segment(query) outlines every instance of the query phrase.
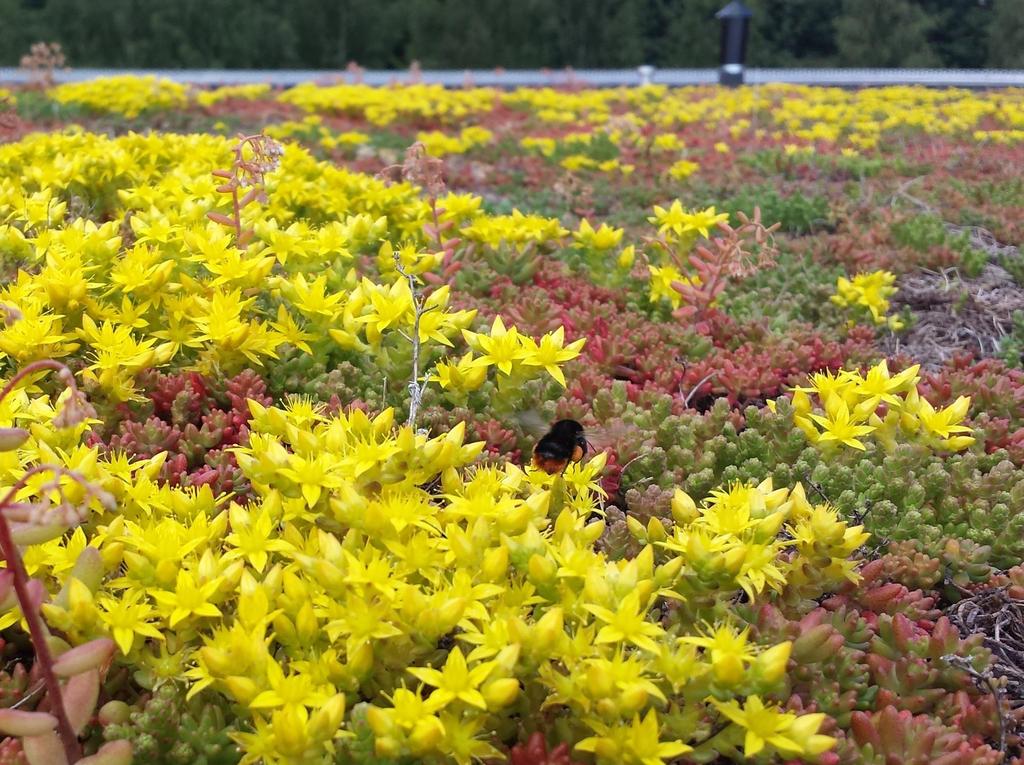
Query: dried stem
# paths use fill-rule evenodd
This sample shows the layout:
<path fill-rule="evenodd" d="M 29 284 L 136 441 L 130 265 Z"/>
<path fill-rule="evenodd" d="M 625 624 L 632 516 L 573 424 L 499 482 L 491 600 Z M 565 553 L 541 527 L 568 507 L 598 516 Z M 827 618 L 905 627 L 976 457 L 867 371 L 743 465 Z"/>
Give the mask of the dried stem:
<path fill-rule="evenodd" d="M 995 702 L 999 741 L 999 751 L 1006 755 L 1006 734 L 1003 710 L 1003 698 L 999 689 L 988 672 L 979 672 L 973 668 L 968 660 L 963 657 L 953 654 L 942 656 L 943 660 L 967 673 L 977 682 L 982 683 L 993 697 Z"/>
<path fill-rule="evenodd" d="M 685 397 L 683 403 L 684 407 L 689 407 L 691 400 L 700 388 L 713 377 L 717 374 L 717 370 L 712 370 L 696 383 Z"/>
<path fill-rule="evenodd" d="M 242 228 L 242 209 L 255 200 L 265 201 L 265 176 L 278 167 L 284 148 L 275 140 L 262 134 L 247 135 L 240 135 L 238 143 L 233 147 L 234 159 L 231 170 L 213 170 L 214 177 L 227 181 L 216 188 L 218 192 L 231 194 L 233 215 L 227 216 L 217 212 L 207 212 L 208 218 L 234 230 L 237 246 L 241 249 L 246 249 L 253 232 Z M 253 154 L 251 160 L 244 157 L 247 145 Z M 249 189 L 241 194 L 241 189 Z"/>
<path fill-rule="evenodd" d="M 420 381 L 420 374 L 419 369 L 421 348 L 420 333 L 420 319 L 425 312 L 423 299 L 418 290 L 415 276 L 407 272 L 401 262 L 399 255 L 395 252 L 394 257 L 396 271 L 407 280 L 412 295 L 414 312 L 413 331 L 410 340 L 412 347 L 412 373 L 408 388 L 410 395 L 409 415 L 407 421 L 407 425 L 414 428 L 416 419 L 423 395 L 427 385 L 427 380 Z"/>

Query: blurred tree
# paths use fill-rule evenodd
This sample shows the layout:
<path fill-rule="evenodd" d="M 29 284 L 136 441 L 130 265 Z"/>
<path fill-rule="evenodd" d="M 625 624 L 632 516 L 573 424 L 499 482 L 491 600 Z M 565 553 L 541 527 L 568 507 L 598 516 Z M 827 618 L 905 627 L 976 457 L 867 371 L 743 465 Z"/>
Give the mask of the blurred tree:
<path fill-rule="evenodd" d="M 987 50 L 987 34 L 992 10 L 986 0 L 917 0 L 933 24 L 927 36 L 930 46 L 938 56 L 943 66 L 954 68 L 977 68 L 985 65 Z M 1018 13 L 1024 12 L 1024 2 L 1017 1 Z"/>
<path fill-rule="evenodd" d="M 1021 0 L 993 0 L 992 14 L 988 30 L 988 51 L 987 64 L 991 66 L 1010 68 L 1024 68 L 1024 11 Z"/>
<path fill-rule="evenodd" d="M 834 63 L 836 48 L 834 24 L 836 16 L 835 3 L 818 0 L 749 0 L 748 5 L 755 14 L 750 43 L 749 62 L 751 66 L 770 67 L 813 66 L 829 65 Z"/>
<path fill-rule="evenodd" d="M 663 67 L 698 68 L 717 67 L 719 62 L 720 24 L 714 14 L 724 6 L 723 0 L 688 0 L 682 3 L 677 0 L 652 0 L 646 4 L 642 28 L 645 39 L 643 48 L 645 62 Z"/>
<path fill-rule="evenodd" d="M 843 0 L 841 13 L 835 22 L 838 63 L 843 66 L 866 67 L 938 67 L 941 62 L 928 43 L 928 36 L 937 22 L 922 7 L 907 0 Z"/>
<path fill-rule="evenodd" d="M 662 67 L 715 67 L 718 61 L 720 27 L 714 16 L 725 0 L 370 0 L 101 0 L 0 0 L 0 64 L 15 65 L 34 40 L 60 41 L 72 66 L 147 67 L 266 67 L 341 68 L 351 60 L 369 68 L 405 68 L 415 59 L 425 68 L 633 67 L 646 62 Z M 944 66 L 1022 65 L 1024 0 L 808 0 L 745 0 L 754 12 L 748 61 L 751 66 Z"/>

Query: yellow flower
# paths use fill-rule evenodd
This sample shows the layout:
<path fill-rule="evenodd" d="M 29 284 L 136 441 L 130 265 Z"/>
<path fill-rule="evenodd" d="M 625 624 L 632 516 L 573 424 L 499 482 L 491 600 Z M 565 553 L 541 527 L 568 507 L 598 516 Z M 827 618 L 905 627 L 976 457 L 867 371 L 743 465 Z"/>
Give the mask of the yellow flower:
<path fill-rule="evenodd" d="M 869 425 L 858 424 L 851 418 L 851 414 L 846 402 L 834 395 L 825 402 L 829 410 L 827 418 L 816 414 L 809 414 L 810 418 L 824 430 L 817 438 L 821 441 L 834 441 L 861 450 L 866 450 L 864 443 L 857 438 L 872 432 L 875 428 Z"/>
<path fill-rule="evenodd" d="M 189 617 L 221 617 L 221 610 L 209 601 L 222 583 L 220 579 L 214 579 L 202 584 L 198 583 L 193 573 L 182 569 L 178 571 L 174 592 L 158 590 L 152 591 L 152 596 L 163 609 L 172 628 Z"/>
<path fill-rule="evenodd" d="M 917 414 L 927 431 L 942 439 L 950 439 L 955 434 L 972 432 L 970 427 L 959 424 L 966 416 L 971 402 L 970 397 L 959 396 L 954 403 L 938 411 L 926 400 L 921 398 Z"/>
<path fill-rule="evenodd" d="M 292 545 L 277 536 L 276 524 L 270 515 L 269 510 L 265 507 L 257 514 L 254 508 L 245 509 L 233 502 L 229 509 L 232 532 L 225 538 L 225 542 L 233 547 L 223 556 L 225 561 L 243 558 L 247 560 L 257 572 L 262 572 L 266 566 L 269 552 L 285 552 L 293 549 Z"/>
<path fill-rule="evenodd" d="M 530 352 L 523 345 L 522 338 L 514 327 L 507 330 L 500 316 L 495 316 L 489 335 L 463 330 L 463 335 L 470 346 L 479 352 L 480 356 L 472 362 L 478 366 L 495 366 L 504 374 L 508 375 L 512 373 L 513 365 L 524 360 Z"/>
<path fill-rule="evenodd" d="M 442 670 L 420 667 L 410 667 L 407 671 L 424 683 L 435 688 L 428 698 L 431 709 L 436 711 L 456 700 L 460 700 L 472 706 L 485 710 L 487 706 L 485 699 L 478 689 L 491 672 L 494 666 L 493 662 L 483 662 L 470 669 L 459 647 L 456 646 L 450 651 Z"/>
<path fill-rule="evenodd" d="M 683 180 L 687 178 L 697 171 L 700 167 L 698 163 L 687 160 L 679 160 L 671 165 L 667 171 L 668 175 L 675 180 Z"/>
<path fill-rule="evenodd" d="M 101 610 L 99 616 L 110 631 L 123 654 L 128 655 L 135 644 L 136 636 L 149 637 L 159 640 L 165 640 L 164 635 L 149 620 L 156 616 L 153 609 L 148 603 L 142 602 L 143 594 L 135 589 L 126 592 L 120 597 L 115 599 L 101 594 L 97 599 L 97 604 Z"/>
<path fill-rule="evenodd" d="M 747 697 L 744 707 L 734 700 L 722 702 L 712 698 L 711 703 L 728 719 L 745 730 L 744 753 L 748 758 L 756 755 L 769 744 L 785 755 L 816 755 L 828 750 L 836 743 L 834 738 L 816 733 L 826 716 L 821 713 L 798 716 L 794 714 L 781 712 L 778 708 L 766 706 L 758 696 Z"/>
<path fill-rule="evenodd" d="M 486 379 L 487 373 L 486 367 L 474 364 L 473 352 L 469 352 L 456 362 L 440 361 L 435 366 L 433 380 L 437 380 L 443 389 L 464 392 L 470 392 L 480 387 Z"/>
<path fill-rule="evenodd" d="M 621 601 L 615 611 L 593 604 L 585 604 L 584 608 L 604 623 L 596 638 L 596 643 L 630 643 L 656 654 L 658 649 L 655 639 L 664 635 L 662 628 L 646 619 L 646 610 L 641 607 L 640 596 L 634 589 Z"/>
<path fill-rule="evenodd" d="M 668 209 L 655 205 L 653 209 L 655 214 L 653 217 L 648 217 L 648 221 L 659 227 L 659 233 L 664 233 L 670 231 L 678 235 L 685 230 L 689 217 L 682 207 L 681 202 L 677 199 L 672 202 Z"/>
<path fill-rule="evenodd" d="M 756 656 L 752 647 L 748 645 L 749 627 L 737 632 L 727 625 L 721 625 L 705 636 L 686 636 L 681 639 L 685 643 L 704 648 L 709 653 L 714 679 L 726 686 L 735 686 L 743 681 L 747 664 L 755 660 Z"/>
<path fill-rule="evenodd" d="M 599 763 L 613 763 L 625 765 L 663 765 L 666 761 L 693 750 L 679 740 L 661 741 L 657 714 L 652 707 L 641 721 L 639 714 L 635 714 L 629 726 L 610 726 L 599 720 L 588 718 L 585 722 L 599 735 L 585 738 L 576 745 L 577 750 L 594 753 Z"/>
<path fill-rule="evenodd" d="M 568 346 L 564 346 L 564 328 L 560 326 L 553 332 L 543 336 L 539 344 L 527 337 L 522 337 L 522 342 L 525 352 L 523 359 L 523 365 L 543 367 L 558 383 L 565 387 L 566 382 L 559 365 L 578 357 L 581 350 L 586 340 L 582 338 L 572 342 Z"/>
<path fill-rule="evenodd" d="M 620 243 L 624 233 L 623 229 L 610 228 L 607 223 L 601 223 L 597 230 L 593 229 L 588 220 L 584 218 L 580 223 L 579 229 L 573 235 L 578 247 L 583 247 L 601 251 L 616 247 Z"/>
<path fill-rule="evenodd" d="M 286 675 L 280 665 L 271 659 L 266 666 L 267 673 L 266 677 L 271 689 L 262 692 L 249 702 L 249 707 L 253 709 L 270 709 L 283 708 L 296 714 L 301 721 L 305 722 L 308 718 L 307 708 L 318 708 L 325 704 L 332 696 L 322 687 L 318 687 L 310 676 L 302 673 L 297 673 Z"/>
<path fill-rule="evenodd" d="M 879 364 L 869 370 L 867 375 L 862 380 L 859 375 L 853 376 L 847 375 L 854 383 L 859 394 L 876 403 L 883 401 L 897 407 L 902 403 L 896 393 L 903 391 L 917 382 L 920 365 L 914 365 L 901 372 L 894 377 L 890 377 L 886 360 L 882 360 Z"/>

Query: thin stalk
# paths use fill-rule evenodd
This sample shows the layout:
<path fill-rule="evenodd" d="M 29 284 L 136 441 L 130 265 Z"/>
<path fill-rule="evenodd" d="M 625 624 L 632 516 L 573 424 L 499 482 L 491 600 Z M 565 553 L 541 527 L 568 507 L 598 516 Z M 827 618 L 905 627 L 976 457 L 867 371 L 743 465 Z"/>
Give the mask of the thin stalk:
<path fill-rule="evenodd" d="M 51 712 L 57 720 L 57 729 L 68 763 L 75 763 L 82 755 L 81 747 L 67 715 L 59 682 L 53 669 L 54 661 L 47 642 L 47 632 L 38 609 L 33 605 L 28 588 L 29 579 L 6 518 L 2 513 L 6 504 L 0 507 L 0 548 L 14 577 L 13 585 L 24 616 L 28 624 L 30 635 L 36 655 L 36 660 L 50 700 Z"/>
<path fill-rule="evenodd" d="M 78 474 L 58 466 L 38 465 L 25 472 L 0 500 L 0 549 L 14 578 L 13 585 L 24 617 L 27 623 L 40 672 L 52 708 L 51 712 L 57 720 L 57 730 L 68 762 L 73 763 L 80 759 L 82 752 L 80 743 L 67 715 L 60 684 L 53 669 L 54 661 L 47 642 L 48 633 L 38 609 L 33 603 L 28 587 L 30 580 L 15 542 L 5 513 L 32 476 L 47 472 L 69 476 L 75 480 L 85 483 Z M 7 397 L 21 380 L 41 369 L 53 370 L 61 373 L 61 379 L 76 395 L 78 391 L 73 376 L 65 365 L 52 359 L 45 359 L 31 363 L 14 375 L 0 391 L 0 402 Z"/>
<path fill-rule="evenodd" d="M 41 369 L 48 369 L 56 371 L 67 370 L 66 365 L 50 359 L 46 359 L 33 362 L 27 365 L 11 378 L 5 386 L 0 391 L 0 401 L 4 400 L 14 389 L 20 381 L 29 375 Z M 71 388 L 73 392 L 77 392 L 77 388 L 74 382 L 74 377 L 69 375 L 67 380 L 61 380 Z"/>
<path fill-rule="evenodd" d="M 415 277 L 407 272 L 401 262 L 399 255 L 395 253 L 394 257 L 396 270 L 402 276 L 407 279 L 412 296 L 414 313 L 413 332 L 410 339 L 412 346 L 412 375 L 408 387 L 410 394 L 410 401 L 407 425 L 414 428 L 425 385 L 420 383 L 419 376 L 419 367 L 421 347 L 419 330 L 421 317 L 424 312 L 423 304 L 416 287 Z"/>

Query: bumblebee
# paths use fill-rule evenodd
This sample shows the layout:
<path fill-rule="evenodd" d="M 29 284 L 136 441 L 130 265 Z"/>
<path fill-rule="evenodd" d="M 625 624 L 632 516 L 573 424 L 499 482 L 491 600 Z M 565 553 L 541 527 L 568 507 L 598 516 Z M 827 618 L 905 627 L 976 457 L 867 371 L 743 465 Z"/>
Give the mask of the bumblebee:
<path fill-rule="evenodd" d="M 578 462 L 582 460 L 589 446 L 582 425 L 574 420 L 566 419 L 556 422 L 544 436 L 538 441 L 533 450 L 532 461 L 534 467 L 549 474 L 561 474 L 571 462 Z"/>

